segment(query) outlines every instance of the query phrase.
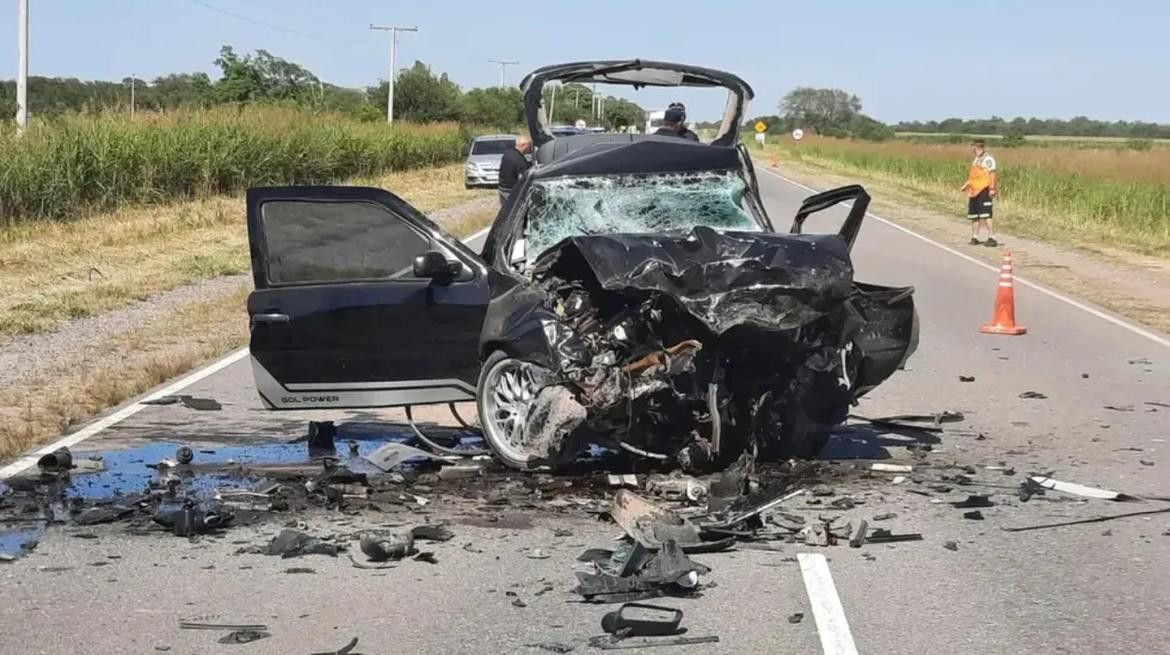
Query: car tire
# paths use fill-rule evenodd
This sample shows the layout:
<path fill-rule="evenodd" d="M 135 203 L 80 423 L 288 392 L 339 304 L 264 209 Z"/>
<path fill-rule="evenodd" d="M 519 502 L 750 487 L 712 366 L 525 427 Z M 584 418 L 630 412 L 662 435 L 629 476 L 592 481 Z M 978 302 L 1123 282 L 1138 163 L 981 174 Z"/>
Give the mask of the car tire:
<path fill-rule="evenodd" d="M 496 350 L 489 355 L 482 365 L 477 385 L 476 403 L 484 438 L 496 458 L 509 467 L 522 470 L 529 470 L 534 467 L 532 456 L 524 453 L 521 448 L 510 441 L 503 426 L 506 422 L 501 414 L 506 411 L 501 405 L 501 394 L 506 393 L 500 382 L 508 370 L 517 367 L 521 362 L 501 350 Z"/>

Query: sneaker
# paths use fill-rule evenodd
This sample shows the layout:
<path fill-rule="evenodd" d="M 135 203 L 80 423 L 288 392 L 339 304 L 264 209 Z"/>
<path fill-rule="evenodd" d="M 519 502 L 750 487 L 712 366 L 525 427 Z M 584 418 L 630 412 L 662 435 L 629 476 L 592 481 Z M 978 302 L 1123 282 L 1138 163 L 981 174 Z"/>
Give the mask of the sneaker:
<path fill-rule="evenodd" d="M 976 238 L 972 237 L 969 242 L 969 245 L 980 245 L 981 242 Z"/>
<path fill-rule="evenodd" d="M 995 247 L 999 245 L 997 241 L 994 237 L 989 237 L 985 243 L 984 245 L 988 246 L 989 247 Z"/>

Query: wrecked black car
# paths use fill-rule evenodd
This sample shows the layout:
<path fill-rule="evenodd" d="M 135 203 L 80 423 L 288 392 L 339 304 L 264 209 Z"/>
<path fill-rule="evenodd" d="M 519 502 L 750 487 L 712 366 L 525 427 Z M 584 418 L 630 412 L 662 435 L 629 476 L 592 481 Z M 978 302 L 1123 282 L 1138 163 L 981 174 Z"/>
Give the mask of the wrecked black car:
<path fill-rule="evenodd" d="M 814 456 L 854 402 L 901 366 L 917 346 L 917 325 L 911 290 L 855 282 L 850 253 L 870 198 L 860 186 L 846 187 L 808 197 L 787 233 L 776 233 L 762 204 L 750 157 L 738 138 L 751 87 L 733 75 L 696 67 L 637 60 L 570 64 L 539 69 L 522 82 L 536 164 L 510 194 L 477 253 L 386 190 L 351 187 L 259 187 L 248 192 L 248 219 L 256 290 L 249 296 L 252 362 L 258 390 L 268 407 L 278 409 L 381 407 L 475 400 L 485 438 L 499 459 L 515 468 L 560 467 L 594 446 L 696 470 L 719 467 L 747 451 L 764 458 Z M 542 88 L 549 81 L 727 88 L 728 102 L 722 126 L 709 144 L 658 135 L 584 134 L 554 138 L 543 116 Z M 807 216 L 843 203 L 853 203 L 837 234 L 801 234 Z"/>

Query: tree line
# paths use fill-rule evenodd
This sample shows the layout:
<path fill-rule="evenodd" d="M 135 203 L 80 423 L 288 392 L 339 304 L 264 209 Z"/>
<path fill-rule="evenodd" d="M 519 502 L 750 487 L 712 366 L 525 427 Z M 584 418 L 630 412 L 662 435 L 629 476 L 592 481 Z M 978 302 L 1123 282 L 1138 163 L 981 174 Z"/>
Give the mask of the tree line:
<path fill-rule="evenodd" d="M 304 67 L 260 49 L 252 54 L 239 54 L 230 46 L 224 46 L 214 62 L 220 73 L 218 80 L 202 72 L 169 74 L 149 80 L 125 78 L 120 81 L 89 81 L 72 78 L 29 77 L 29 108 L 32 115 L 51 116 L 66 113 L 94 113 L 129 110 L 133 85 L 135 109 L 150 111 L 203 108 L 227 104 L 282 103 L 312 109 L 350 113 L 364 120 L 385 120 L 388 82 L 361 89 L 341 87 L 326 82 Z M 522 97 L 517 87 L 461 88 L 444 73 L 436 74 L 425 63 L 417 61 L 395 77 L 394 98 L 395 118 L 418 123 L 456 121 L 511 131 L 524 123 Z M 632 101 L 610 97 L 605 101 L 602 119 L 594 118 L 592 91 L 583 85 L 568 84 L 557 89 L 552 122 L 571 124 L 579 119 L 613 129 L 643 123 L 644 110 Z M 0 115 L 10 121 L 16 110 L 14 80 L 0 81 Z M 546 89 L 546 107 L 553 101 L 551 89 Z"/>
<path fill-rule="evenodd" d="M 1017 117 L 1010 120 L 994 116 L 988 119 L 970 119 L 950 118 L 940 121 L 903 121 L 893 126 L 898 132 L 1020 136 L 1114 137 L 1137 139 L 1170 138 L 1170 125 L 1138 121 L 1131 122 L 1122 120 L 1111 122 L 1091 119 L 1084 116 L 1077 116 L 1071 119 L 1046 119 Z"/>
<path fill-rule="evenodd" d="M 756 116 L 745 122 L 745 129 L 760 120 L 767 125 L 769 134 L 785 133 L 797 128 L 817 134 L 879 141 L 894 137 L 897 132 L 982 135 L 997 135 L 1005 137 L 1005 142 L 1022 142 L 1024 136 L 1111 137 L 1137 139 L 1170 138 L 1170 125 L 1136 121 L 1101 121 L 1079 116 L 1066 120 L 1017 117 L 1011 120 L 993 116 L 989 119 L 970 119 L 950 118 L 940 121 L 903 121 L 891 126 L 864 115 L 859 97 L 839 89 L 801 87 L 789 92 L 778 105 L 779 114 Z"/>

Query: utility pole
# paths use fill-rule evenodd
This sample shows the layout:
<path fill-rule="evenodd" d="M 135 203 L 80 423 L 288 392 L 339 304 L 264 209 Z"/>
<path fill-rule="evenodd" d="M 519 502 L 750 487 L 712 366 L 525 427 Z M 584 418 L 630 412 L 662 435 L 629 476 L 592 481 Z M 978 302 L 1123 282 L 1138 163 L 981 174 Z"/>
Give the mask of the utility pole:
<path fill-rule="evenodd" d="M 18 39 L 18 70 L 16 87 L 17 101 L 17 111 L 15 116 L 18 135 L 26 128 L 28 123 L 28 106 L 27 102 L 28 74 L 28 17 L 29 13 L 28 0 L 19 0 Z"/>
<path fill-rule="evenodd" d="M 394 89 L 396 46 L 398 32 L 418 32 L 417 26 L 410 27 L 390 26 L 378 26 L 371 23 L 369 29 L 375 31 L 385 31 L 390 32 L 390 45 L 389 62 L 390 70 L 388 80 L 387 123 L 392 125 L 393 119 L 393 93 Z"/>
<path fill-rule="evenodd" d="M 132 119 L 134 117 L 135 109 L 135 75 L 133 72 L 130 77 L 130 115 Z"/>
<path fill-rule="evenodd" d="M 489 59 L 489 62 L 499 64 L 501 68 L 500 75 L 500 87 L 506 87 L 505 83 L 506 67 L 509 65 L 514 65 L 519 64 L 519 61 L 513 60 L 503 60 Z"/>

